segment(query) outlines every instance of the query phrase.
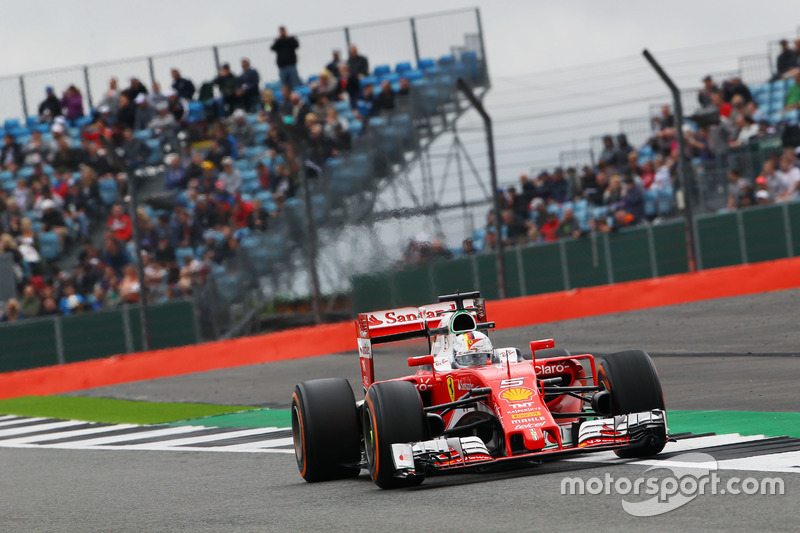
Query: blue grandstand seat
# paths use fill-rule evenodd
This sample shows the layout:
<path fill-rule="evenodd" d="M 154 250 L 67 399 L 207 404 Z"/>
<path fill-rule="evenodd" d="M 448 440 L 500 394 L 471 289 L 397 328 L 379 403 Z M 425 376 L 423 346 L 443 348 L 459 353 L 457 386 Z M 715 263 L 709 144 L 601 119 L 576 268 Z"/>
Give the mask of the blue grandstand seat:
<path fill-rule="evenodd" d="M 53 231 L 39 233 L 39 250 L 43 258 L 48 261 L 53 261 L 57 259 L 60 253 L 60 242 L 58 234 Z"/>
<path fill-rule="evenodd" d="M 383 117 L 371 117 L 369 121 L 369 125 L 370 129 L 379 129 L 385 127 L 387 124 L 387 120 Z"/>
<path fill-rule="evenodd" d="M 386 81 L 387 81 L 391 84 L 398 83 L 400 78 L 400 75 L 396 73 L 388 73 L 382 76 L 381 77 L 381 82 Z"/>
<path fill-rule="evenodd" d="M 391 66 L 389 65 L 379 65 L 374 68 L 373 75 L 377 77 L 380 77 L 386 74 L 392 73 L 391 72 Z"/>
<path fill-rule="evenodd" d="M 437 64 L 441 67 L 451 67 L 455 65 L 456 60 L 454 54 L 448 54 L 440 57 Z"/>
<path fill-rule="evenodd" d="M 117 201 L 118 191 L 118 187 L 116 181 L 112 178 L 98 180 L 98 190 L 101 199 L 105 205 L 111 205 Z"/>
<path fill-rule="evenodd" d="M 319 76 L 317 75 L 310 75 L 307 80 L 308 85 L 309 84 L 311 83 L 319 80 Z"/>
<path fill-rule="evenodd" d="M 405 77 L 409 82 L 413 82 L 416 80 L 424 80 L 424 74 L 422 70 L 411 70 L 403 73 L 403 77 Z"/>
<path fill-rule="evenodd" d="M 434 60 L 430 58 L 423 58 L 425 59 L 420 59 L 418 62 L 418 69 L 425 71 L 436 66 L 436 64 Z"/>
<path fill-rule="evenodd" d="M 334 106 L 339 113 L 342 113 L 351 109 L 350 104 L 348 101 L 335 101 Z"/>
<path fill-rule="evenodd" d="M 194 123 L 199 122 L 205 120 L 205 107 L 203 103 L 198 101 L 191 101 L 188 105 L 188 115 L 187 119 L 189 123 Z"/>
<path fill-rule="evenodd" d="M 39 124 L 40 122 L 38 115 L 30 115 L 32 116 L 27 116 L 26 119 L 25 124 L 30 128 L 31 128 Z"/>
<path fill-rule="evenodd" d="M 352 137 L 358 137 L 362 133 L 363 129 L 363 123 L 359 120 L 351 120 L 348 126 L 348 130 Z"/>
<path fill-rule="evenodd" d="M 644 193 L 644 206 L 645 216 L 649 217 L 653 217 L 657 215 L 657 195 L 654 191 L 650 190 L 646 190 Z"/>
<path fill-rule="evenodd" d="M 4 129 L 6 130 L 10 130 L 17 127 L 20 127 L 20 123 L 19 119 L 13 118 L 8 118 L 10 119 L 5 119 L 4 124 Z"/>
<path fill-rule="evenodd" d="M 195 254 L 194 250 L 190 247 L 180 247 L 175 250 L 176 262 L 178 266 L 184 265 L 186 257 L 190 257 L 194 258 Z"/>
<path fill-rule="evenodd" d="M 221 299 L 228 302 L 232 302 L 236 300 L 239 291 L 240 281 L 238 273 L 230 273 L 222 271 L 222 273 L 213 275 L 214 284 L 217 293 Z"/>
<path fill-rule="evenodd" d="M 395 67 L 395 72 L 402 74 L 408 71 L 412 70 L 412 66 L 410 62 L 398 62 Z"/>
<path fill-rule="evenodd" d="M 258 177 L 257 172 L 255 169 L 250 168 L 248 169 L 242 170 L 241 174 L 242 176 L 243 181 L 258 181 Z"/>
<path fill-rule="evenodd" d="M 92 123 L 92 117 L 90 116 L 84 116 L 75 120 L 74 123 L 76 127 L 80 128 L 87 125 Z"/>
<path fill-rule="evenodd" d="M 33 126 L 34 130 L 38 131 L 43 134 L 49 134 L 51 126 L 47 123 L 44 123 Z"/>
<path fill-rule="evenodd" d="M 348 162 L 350 168 L 355 176 L 361 176 L 369 174 L 370 170 L 370 161 L 368 153 L 358 153 L 352 154 Z"/>
<path fill-rule="evenodd" d="M 328 211 L 328 200 L 326 194 L 316 194 L 311 197 L 312 214 L 315 222 L 319 223 L 323 223 L 327 217 Z"/>
<path fill-rule="evenodd" d="M 33 174 L 33 168 L 29 166 L 24 166 L 18 169 L 17 176 L 19 178 L 26 179 L 32 176 Z"/>
<path fill-rule="evenodd" d="M 255 124 L 259 121 L 259 117 L 257 113 L 250 113 L 246 115 L 246 119 L 248 123 L 252 124 L 251 125 Z"/>
<path fill-rule="evenodd" d="M 0 171 L 0 181 L 14 181 L 14 174 L 10 171 L 6 170 L 4 171 Z"/>
<path fill-rule="evenodd" d="M 263 145 L 259 146 L 249 146 L 244 149 L 244 157 L 249 158 L 256 158 L 264 153 L 266 149 Z"/>
<path fill-rule="evenodd" d="M 249 181 L 243 181 L 241 189 L 242 195 L 243 200 L 248 201 L 252 200 L 252 195 L 256 194 L 262 189 L 258 180 L 251 180 Z M 249 198 L 244 198 L 247 196 Z"/>
<path fill-rule="evenodd" d="M 784 114 L 784 120 L 788 121 L 789 122 L 797 122 L 799 117 L 800 117 L 800 111 L 797 110 L 799 109 L 791 109 L 793 110 L 786 111 Z"/>
<path fill-rule="evenodd" d="M 326 176 L 330 179 L 335 179 L 344 167 L 344 162 L 342 159 L 333 157 L 327 159 L 324 166 Z"/>
<path fill-rule="evenodd" d="M 133 136 L 137 139 L 146 141 L 147 140 L 151 139 L 153 135 L 151 130 L 147 128 L 144 129 L 135 131 Z"/>
<path fill-rule="evenodd" d="M 295 91 L 307 102 L 308 102 L 311 91 L 310 87 L 304 85 L 299 87 L 295 88 Z"/>
<path fill-rule="evenodd" d="M 148 147 L 151 151 L 147 159 L 146 163 L 149 165 L 158 165 L 162 163 L 161 139 L 155 138 L 153 139 L 149 139 L 145 141 Z"/>
<path fill-rule="evenodd" d="M 29 128 L 22 126 L 17 126 L 19 127 L 6 128 L 6 132 L 9 133 L 17 139 L 21 137 L 26 136 L 30 134 Z"/>
<path fill-rule="evenodd" d="M 486 229 L 481 228 L 475 230 L 472 235 L 473 245 L 476 250 L 481 251 L 485 247 Z"/>
<path fill-rule="evenodd" d="M 249 170 L 253 168 L 254 168 L 254 163 L 246 159 L 239 159 L 234 162 L 234 166 L 241 171 Z"/>
<path fill-rule="evenodd" d="M 4 190 L 8 193 L 12 193 L 16 185 L 15 180 L 12 179 L 8 180 L 2 181 L 1 185 Z"/>
<path fill-rule="evenodd" d="M 376 87 L 379 83 L 379 79 L 375 76 L 364 76 L 360 81 L 360 87 L 365 87 L 365 86 L 370 84 Z"/>
<path fill-rule="evenodd" d="M 666 215 L 671 214 L 674 210 L 674 192 L 672 187 L 666 187 L 657 191 L 657 206 L 659 215 Z"/>
<path fill-rule="evenodd" d="M 596 220 L 607 216 L 608 210 L 609 209 L 605 206 L 599 206 L 592 208 L 591 213 L 592 211 L 592 218 Z"/>

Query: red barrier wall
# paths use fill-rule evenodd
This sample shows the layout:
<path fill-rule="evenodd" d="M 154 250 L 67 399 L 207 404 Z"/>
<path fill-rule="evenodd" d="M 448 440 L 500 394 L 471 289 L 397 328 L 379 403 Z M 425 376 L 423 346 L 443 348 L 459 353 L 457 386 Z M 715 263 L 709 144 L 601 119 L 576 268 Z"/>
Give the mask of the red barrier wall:
<path fill-rule="evenodd" d="M 352 322 L 303 328 L 257 336 L 164 350 L 154 351 L 0 374 L 0 399 L 29 395 L 45 395 L 129 382 L 246 365 L 330 354 L 356 349 L 355 328 Z M 800 288 L 800 257 L 762 263 L 721 268 L 695 273 L 497 301 L 487 302 L 487 316 L 502 329 L 704 300 L 796 288 Z"/>

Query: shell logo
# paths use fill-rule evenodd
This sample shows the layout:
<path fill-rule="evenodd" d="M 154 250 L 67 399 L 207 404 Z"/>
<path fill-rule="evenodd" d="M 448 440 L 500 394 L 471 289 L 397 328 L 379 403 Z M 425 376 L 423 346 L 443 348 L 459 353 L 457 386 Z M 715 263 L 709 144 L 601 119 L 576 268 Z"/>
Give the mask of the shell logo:
<path fill-rule="evenodd" d="M 529 400 L 529 399 L 535 395 L 534 391 L 532 389 L 525 387 L 517 387 L 504 390 L 500 393 L 499 397 L 511 403 Z"/>

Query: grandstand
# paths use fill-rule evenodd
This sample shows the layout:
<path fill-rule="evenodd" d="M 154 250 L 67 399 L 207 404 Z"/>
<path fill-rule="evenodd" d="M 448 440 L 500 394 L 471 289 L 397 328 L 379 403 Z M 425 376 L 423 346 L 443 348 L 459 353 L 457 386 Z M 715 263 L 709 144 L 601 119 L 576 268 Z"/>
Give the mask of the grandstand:
<path fill-rule="evenodd" d="M 351 275 L 394 267 L 402 250 L 404 264 L 489 250 L 495 237 L 486 229 L 491 193 L 462 136 L 468 106 L 455 89 L 455 80 L 461 76 L 483 97 L 491 87 L 478 10 L 464 10 L 397 21 L 298 35 L 304 44 L 298 65 L 305 76 L 291 94 L 282 88 L 269 46 L 272 39 L 20 76 L 21 99 L 2 124 L 4 168 L 0 173 L 3 193 L 11 205 L 3 230 L 14 238 L 3 248 L 12 254 L 2 301 L 19 297 L 33 287 L 40 314 L 54 316 L 137 303 L 140 281 L 124 267 L 137 259 L 127 229 L 137 223 L 148 255 L 147 286 L 153 303 L 192 297 L 198 311 L 203 339 L 235 334 L 235 324 L 255 319 L 269 301 L 305 296 L 315 275 L 330 298 L 349 289 Z M 615 231 L 624 226 L 658 224 L 679 214 L 684 199 L 671 178 L 675 128 L 652 120 L 664 107 L 651 99 L 639 101 L 647 116 L 620 119 L 609 143 L 600 135 L 588 138 L 588 148 L 560 151 L 561 169 L 537 167 L 527 182 L 503 185 L 511 212 L 500 237 L 510 244 L 528 245 Z M 718 84 L 743 76 L 766 124 L 743 144 L 727 147 L 725 157 L 708 157 L 701 146 L 707 142 L 697 89 L 683 91 L 684 107 L 692 120 L 694 178 L 688 195 L 707 212 L 728 208 L 727 169 L 736 168 L 752 180 L 781 142 L 780 133 L 798 121 L 798 109 L 782 109 L 795 84 L 792 77 L 773 80 L 763 58 L 742 57 L 739 71 L 711 75 Z M 246 55 L 262 75 L 262 101 L 236 101 L 226 90 L 226 80 L 211 74 Z M 341 72 L 318 73 L 330 62 L 329 51 L 356 44 L 373 67 L 327 94 L 327 80 Z M 78 85 L 55 104 L 69 113 L 64 119 L 33 113 L 34 96 L 55 83 Z M 123 217 L 111 214 L 115 205 L 124 204 L 131 178 L 141 185 L 142 210 Z M 155 85 L 169 70 L 176 83 L 191 77 L 199 90 L 185 99 Z M 123 150 L 129 169 L 111 168 L 97 152 L 101 136 Z M 122 91 L 107 83 L 111 75 L 128 86 Z M 24 316 L 38 307 L 23 295 Z M 729 134 L 735 137 L 741 128 L 732 123 Z M 131 103 L 116 100 L 122 92 Z M 392 46 L 380 46 L 391 35 Z M 14 98 L 2 103 L 11 110 Z"/>
<path fill-rule="evenodd" d="M 42 309 L 54 303 L 63 315 L 137 302 L 139 293 L 124 289 L 139 282 L 124 266 L 136 258 L 129 226 L 138 223 L 147 257 L 147 285 L 152 303 L 192 296 L 199 311 L 202 336 L 213 339 L 227 332 L 247 304 L 263 305 L 261 299 L 309 289 L 302 283 L 311 233 L 305 216 L 308 212 L 319 236 L 319 247 L 342 245 L 336 234 L 360 220 L 395 216 L 395 211 L 378 201 L 420 159 L 420 153 L 466 110 L 455 92 L 455 79 L 462 77 L 475 87 L 488 88 L 488 78 L 476 10 L 447 14 L 451 21 L 466 22 L 457 41 L 441 40 L 430 48 L 447 53 L 425 58 L 413 32 L 413 57 L 375 65 L 367 75 L 356 79 L 358 97 L 337 96 L 327 106 L 321 101 L 319 76 L 311 75 L 288 97 L 277 80 L 261 84 L 273 107 L 243 106 L 234 115 L 217 83 L 196 79 L 201 89 L 194 99 L 181 100 L 168 91 L 139 95 L 141 83 L 132 76 L 130 87 L 118 92 L 136 105 L 133 130 L 123 128 L 124 99 L 109 101 L 120 108 L 116 116 L 108 110 L 109 96 L 118 97 L 112 86 L 102 99 L 92 98 L 95 75 L 85 74 L 86 116 L 56 117 L 27 113 L 26 88 L 22 87 L 24 118 L 6 118 L 2 133 L 27 156 L 1 173 L 4 190 L 12 196 L 19 186 L 29 197 L 20 216 L 33 221 L 32 248 L 42 259 L 33 265 L 21 254 L 14 255 L 22 272 L 5 299 L 33 289 Z M 59 198 L 86 197 L 85 205 L 59 205 L 64 227 L 50 228 L 33 205 L 45 194 L 41 189 L 53 189 Z M 95 159 L 100 137 L 108 137 L 117 149 L 123 149 L 128 169 L 103 168 Z M 118 214 L 130 178 L 136 180 L 144 191 L 140 213 Z M 164 126 L 151 113 L 149 124 L 140 121 L 147 108 L 163 109 Z M 191 180 L 186 174 L 199 152 L 200 173 Z M 267 40 L 254 64 L 263 63 L 269 48 Z M 383 93 L 394 95 L 389 104 L 377 109 Z M 267 137 L 277 127 L 280 148 Z M 369 86 L 377 90 L 374 102 L 364 96 Z M 236 137 L 237 132 L 253 132 L 249 142 Z M 359 34 L 351 28 L 343 30 L 349 39 Z M 28 160 L 27 154 L 39 151 L 41 158 Z M 152 83 L 155 60 L 148 59 Z M 417 27 L 432 24 L 423 18 L 416 21 Z M 79 273 L 72 273 L 77 251 Z M 324 137 L 314 137 L 317 129 L 326 131 Z M 87 237 L 95 242 L 78 246 Z M 60 151 L 45 149 L 58 143 Z M 113 264 L 116 274 L 106 272 Z M 124 73 L 110 72 L 119 79 Z"/>

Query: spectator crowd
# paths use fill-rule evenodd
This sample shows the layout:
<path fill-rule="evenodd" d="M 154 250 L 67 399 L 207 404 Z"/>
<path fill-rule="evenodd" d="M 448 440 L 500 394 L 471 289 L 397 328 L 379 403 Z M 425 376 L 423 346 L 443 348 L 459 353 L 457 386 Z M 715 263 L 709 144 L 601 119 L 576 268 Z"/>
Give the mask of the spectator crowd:
<path fill-rule="evenodd" d="M 355 135 L 348 130 L 354 121 L 365 129 L 371 117 L 393 110 L 395 94 L 408 94 L 410 87 L 406 78 L 374 86 L 361 80 L 370 73 L 368 60 L 353 44 L 346 59 L 335 49 L 331 61 L 303 86 L 297 70 L 298 39 L 281 27 L 272 47 L 280 73 L 281 90 L 262 89 L 260 76 L 247 58 L 240 59 L 241 72 L 234 74 L 229 64 L 223 64 L 214 78 L 197 86 L 176 67 L 170 70 L 171 85 L 165 92 L 157 82 L 148 87 L 134 75 L 123 88 L 115 76 L 95 108 L 85 115 L 81 92 L 71 84 L 59 98 L 50 86 L 38 109 L 39 120 L 22 133 L 7 131 L 0 152 L 3 186 L 0 190 L 0 252 L 10 253 L 19 297 L 8 300 L 2 321 L 50 315 L 66 315 L 139 302 L 145 292 L 152 303 L 191 296 L 219 266 L 236 255 L 243 237 L 282 228 L 285 208 L 298 191 L 301 163 L 311 178 L 319 177 L 326 160 L 350 149 Z M 146 185 L 143 170 L 163 168 L 163 188 L 133 214 L 127 201 L 132 183 Z M 138 231 L 145 279 L 139 279 L 133 242 L 134 225 Z M 58 264 L 77 252 L 77 258 L 63 269 Z M 299 160 L 298 142 L 304 144 L 305 162 Z"/>
<path fill-rule="evenodd" d="M 511 246 L 550 242 L 563 238 L 584 236 L 594 231 L 607 233 L 674 214 L 684 206 L 684 194 L 677 179 L 679 154 L 677 124 L 670 106 L 664 105 L 652 120 L 653 135 L 638 148 L 630 145 L 625 134 L 604 135 L 597 164 L 541 171 L 534 178 L 522 173 L 518 183 L 497 191 L 504 245 Z M 696 195 L 699 179 L 715 180 L 714 174 L 724 169 L 727 180 L 719 187 L 725 191 L 724 211 L 800 199 L 800 128 L 791 112 L 800 109 L 800 42 L 799 38 L 791 48 L 786 40 L 780 42 L 782 49 L 776 65 L 775 84 L 789 79 L 779 119 L 772 118 L 762 109 L 750 88 L 736 75 L 717 84 L 711 76 L 706 76 L 697 94 L 699 110 L 682 125 L 685 158 L 691 162 L 692 173 L 688 181 L 689 194 Z M 490 209 L 485 226 L 463 241 L 460 250 L 449 250 L 441 241 L 422 234 L 412 238 L 404 251 L 402 263 L 410 264 L 450 257 L 453 253 L 468 254 L 496 248 L 498 237 L 495 232 L 495 209 Z M 767 152 L 759 173 L 751 165 L 738 165 L 759 141 L 777 139 L 783 147 Z M 763 85 L 760 90 L 771 91 L 770 85 Z"/>

